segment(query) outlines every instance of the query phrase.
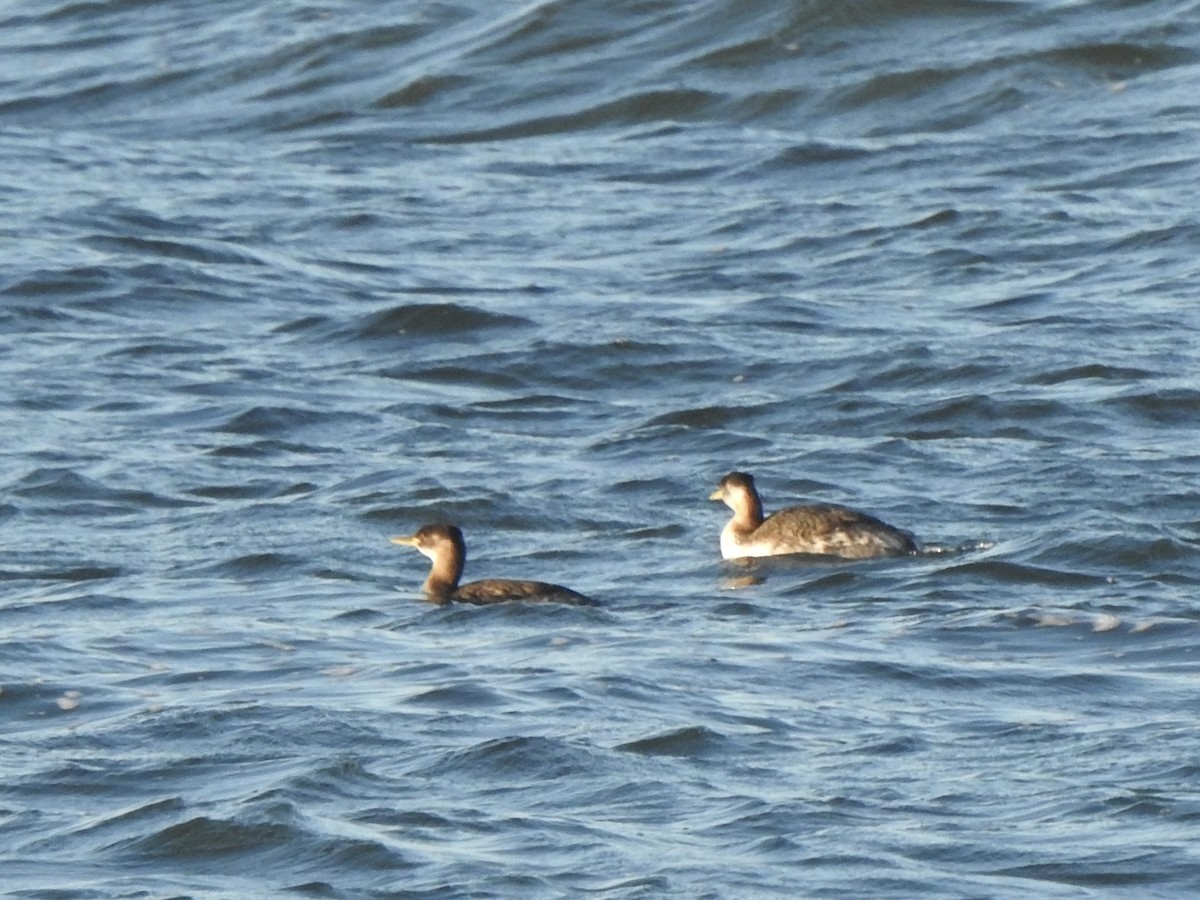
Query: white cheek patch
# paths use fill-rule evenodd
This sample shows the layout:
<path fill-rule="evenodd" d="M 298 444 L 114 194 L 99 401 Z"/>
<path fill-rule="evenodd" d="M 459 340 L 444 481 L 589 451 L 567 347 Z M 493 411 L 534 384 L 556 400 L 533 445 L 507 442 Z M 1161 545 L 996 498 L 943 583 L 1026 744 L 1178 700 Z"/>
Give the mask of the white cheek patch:
<path fill-rule="evenodd" d="M 436 553 L 434 549 L 426 546 L 418 546 L 417 548 L 420 553 L 431 560 L 436 558 Z"/>

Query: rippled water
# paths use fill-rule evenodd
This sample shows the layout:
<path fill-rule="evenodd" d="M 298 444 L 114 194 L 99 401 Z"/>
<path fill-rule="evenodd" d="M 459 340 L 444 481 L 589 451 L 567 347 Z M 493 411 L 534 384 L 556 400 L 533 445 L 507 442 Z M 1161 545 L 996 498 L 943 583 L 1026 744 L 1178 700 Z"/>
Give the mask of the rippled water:
<path fill-rule="evenodd" d="M 0 534 L 0 895 L 25 898 L 110 897 L 1188 897 L 1200 890 L 1197 688 L 1200 671 L 1197 340 L 1200 6 L 1194 2 L 918 2 L 327 3 L 39 2 L 0 6 L 0 329 Z M 766 560 L 750 569 L 720 563 L 716 540 L 727 511 L 705 499 L 724 472 L 755 472 L 769 510 L 805 499 L 850 503 L 911 531 L 944 552 L 861 564 Z M 472 549 L 466 576 L 544 577 L 603 599 L 604 607 L 434 608 L 418 599 L 426 561 L 386 540 L 434 518 L 459 522 Z"/>

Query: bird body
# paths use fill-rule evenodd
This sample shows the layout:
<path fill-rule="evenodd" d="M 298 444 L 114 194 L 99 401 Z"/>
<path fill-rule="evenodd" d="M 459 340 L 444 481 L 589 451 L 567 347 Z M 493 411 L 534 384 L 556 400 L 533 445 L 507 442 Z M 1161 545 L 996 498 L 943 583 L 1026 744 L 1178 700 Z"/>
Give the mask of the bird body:
<path fill-rule="evenodd" d="M 720 542 L 722 557 L 726 559 L 794 554 L 816 554 L 858 559 L 905 555 L 917 552 L 918 546 L 914 536 L 865 513 L 837 505 L 809 505 L 786 508 L 764 518 L 760 499 L 751 475 L 734 471 L 724 477 L 710 499 L 722 501 L 733 510 L 734 515 L 722 530 Z"/>
<path fill-rule="evenodd" d="M 596 601 L 566 587 L 545 582 L 504 579 L 486 579 L 459 585 L 466 558 L 465 542 L 458 526 L 439 524 L 423 525 L 414 535 L 393 537 L 392 543 L 413 547 L 432 560 L 431 570 L 422 587 L 423 591 L 432 602 L 442 604 L 454 602 L 482 605 L 511 601 L 550 602 L 591 606 L 598 605 Z"/>

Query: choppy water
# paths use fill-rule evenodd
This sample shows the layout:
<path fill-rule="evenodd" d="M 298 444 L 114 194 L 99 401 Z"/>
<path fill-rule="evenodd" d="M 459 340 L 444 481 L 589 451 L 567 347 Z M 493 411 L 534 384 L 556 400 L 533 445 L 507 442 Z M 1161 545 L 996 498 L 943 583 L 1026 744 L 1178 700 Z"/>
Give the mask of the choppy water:
<path fill-rule="evenodd" d="M 1200 891 L 1198 446 L 1200 6 L 1194 2 L 758 2 L 158 3 L 33 1 L 0 6 L 0 426 L 0 895 L 25 898 L 194 897 L 1189 897 Z M 769 509 L 806 498 L 855 504 L 954 552 L 864 564 L 761 564 L 750 584 L 717 559 L 724 510 L 704 498 L 731 468 L 755 472 Z M 603 599 L 604 608 L 433 608 L 417 599 L 426 561 L 386 538 L 439 517 L 462 524 L 472 550 L 467 576 L 544 577 Z"/>

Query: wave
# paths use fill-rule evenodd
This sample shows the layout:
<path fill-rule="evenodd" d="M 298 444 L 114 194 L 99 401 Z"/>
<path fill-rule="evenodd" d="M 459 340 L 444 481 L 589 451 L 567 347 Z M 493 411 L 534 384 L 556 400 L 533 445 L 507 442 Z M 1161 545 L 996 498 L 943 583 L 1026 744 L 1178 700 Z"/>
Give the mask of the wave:
<path fill-rule="evenodd" d="M 0 120 L 27 125 L 110 123 L 119 127 L 197 133 L 367 134 L 384 129 L 438 143 L 524 139 L 539 135 L 603 130 L 627 133 L 644 127 L 720 121 L 777 125 L 887 111 L 889 119 L 908 128 L 938 129 L 1018 113 L 1025 104 L 1097 83 L 1103 87 L 1195 63 L 1196 49 L 1174 22 L 1170 2 L 1134 17 L 1117 2 L 1104 3 L 1108 34 L 1100 37 L 1089 8 L 1048 8 L 1039 3 L 962 0 L 791 3 L 776 7 L 722 0 L 690 4 L 617 3 L 600 14 L 579 0 L 549 0 L 512 9 L 476 2 L 400 13 L 295 10 L 281 17 L 258 10 L 192 7 L 187 22 L 147 14 L 136 4 L 53 4 L 0 18 L 7 47 L 48 61 L 0 89 Z M 895 130 L 880 121 L 877 133 Z"/>

